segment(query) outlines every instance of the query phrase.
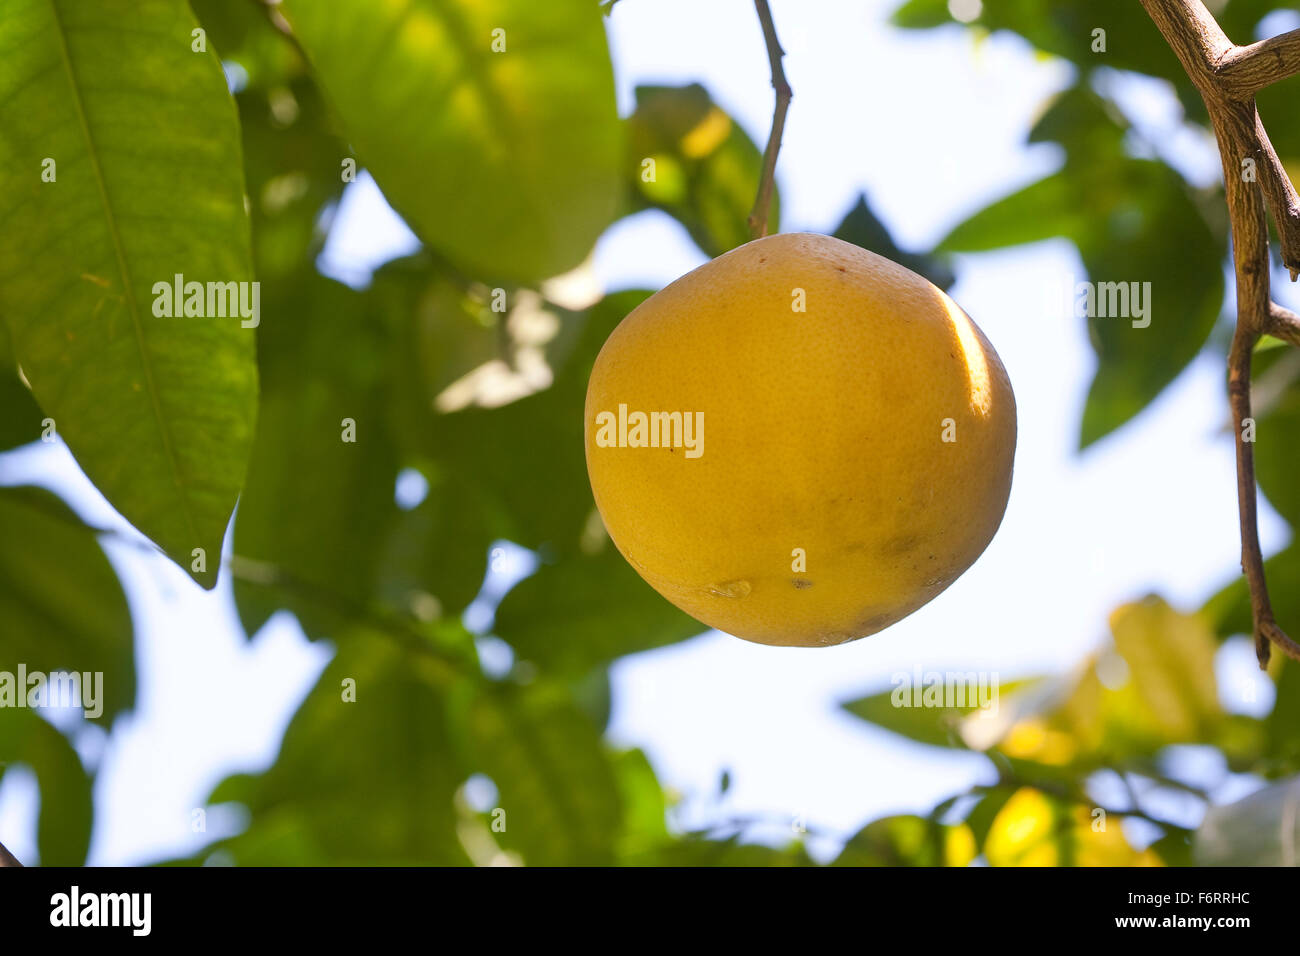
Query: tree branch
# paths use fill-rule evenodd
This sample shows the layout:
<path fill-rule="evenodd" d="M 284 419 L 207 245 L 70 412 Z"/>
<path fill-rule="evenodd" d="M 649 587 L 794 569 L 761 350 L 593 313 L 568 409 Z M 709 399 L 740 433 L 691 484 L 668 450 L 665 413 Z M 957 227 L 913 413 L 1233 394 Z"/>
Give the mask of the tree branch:
<path fill-rule="evenodd" d="M 22 868 L 22 863 L 5 848 L 3 844 L 0 844 L 0 868 L 7 867 L 11 867 Z"/>
<path fill-rule="evenodd" d="M 1261 156 L 1263 168 L 1261 187 L 1279 232 L 1281 257 L 1294 282 L 1300 274 L 1300 196 L 1297 192 L 1271 143 L 1262 121 L 1256 112 L 1255 123 L 1255 134 Z"/>
<path fill-rule="evenodd" d="M 754 206 L 748 220 L 752 239 L 767 236 L 767 225 L 774 185 L 775 169 L 788 108 L 793 94 L 784 74 L 782 62 L 784 51 L 780 46 L 767 0 L 753 0 L 762 28 L 770 64 L 773 87 L 775 91 L 775 105 L 772 126 L 764 153 L 762 170 Z"/>
<path fill-rule="evenodd" d="M 1221 156 L 1232 238 L 1237 294 L 1237 323 L 1229 358 L 1228 392 L 1233 415 L 1243 570 L 1249 587 L 1256 652 L 1262 669 L 1268 664 L 1272 644 L 1300 661 L 1300 647 L 1279 628 L 1273 616 L 1258 535 L 1256 482 L 1252 442 L 1245 439 L 1246 420 L 1251 418 L 1251 356 L 1261 335 L 1286 326 L 1270 301 L 1270 262 L 1267 212 L 1270 208 L 1282 238 L 1282 256 L 1294 275 L 1300 268 L 1300 202 L 1269 141 L 1253 100 L 1254 92 L 1300 69 L 1300 35 L 1289 34 L 1248 47 L 1235 47 L 1200 0 L 1140 0 L 1200 92 L 1209 113 Z M 1247 175 L 1240 165 L 1245 158 L 1263 159 L 1262 181 Z"/>
<path fill-rule="evenodd" d="M 1233 97 L 1242 98 L 1252 96 L 1265 87 L 1300 73 L 1300 30 L 1295 30 L 1245 47 L 1234 47 L 1218 61 L 1214 70 L 1219 87 Z"/>
<path fill-rule="evenodd" d="M 1271 303 L 1269 321 L 1267 329 L 1268 334 L 1294 345 L 1300 346 L 1300 316 L 1281 306 L 1276 303 Z"/>

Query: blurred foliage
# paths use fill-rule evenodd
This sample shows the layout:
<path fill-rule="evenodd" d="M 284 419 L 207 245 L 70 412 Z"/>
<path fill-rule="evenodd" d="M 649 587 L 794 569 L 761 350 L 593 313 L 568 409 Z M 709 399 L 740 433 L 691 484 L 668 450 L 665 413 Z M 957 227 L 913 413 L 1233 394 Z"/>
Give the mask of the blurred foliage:
<path fill-rule="evenodd" d="M 1149 314 L 1141 319 L 1107 313 L 1087 318 L 1089 337 L 1099 358 L 1084 412 L 1081 441 L 1085 446 L 1113 431 L 1145 408 L 1186 366 L 1204 346 L 1220 312 L 1224 286 L 1221 267 L 1226 251 L 1226 235 L 1213 232 L 1180 175 L 1162 162 L 1128 157 L 1123 146 L 1129 128 L 1115 106 L 1090 90 L 1075 86 L 1053 100 L 1029 135 L 1030 142 L 1059 141 L 1067 155 L 1061 171 L 989 206 L 955 228 L 940 246 L 951 251 L 980 251 L 1063 235 L 1075 243 L 1092 282 L 1142 282 Z"/>
<path fill-rule="evenodd" d="M 554 278 L 589 259 L 595 241 L 619 216 L 654 208 L 674 218 L 710 257 L 746 242 L 761 148 L 701 85 L 638 87 L 631 116 L 618 120 L 608 52 L 595 0 L 375 3 L 287 0 L 279 6 L 192 0 L 217 57 L 142 50 L 137 67 L 186 90 L 157 115 L 133 119 L 131 156 L 91 139 L 108 177 L 191 178 L 168 203 L 203 207 L 242 167 L 248 217 L 200 238 L 251 260 L 262 283 L 262 323 L 256 331 L 257 423 L 251 446 L 222 416 L 252 382 L 252 334 L 240 360 L 225 341 L 193 342 L 194 323 L 136 350 L 178 381 L 194 366 L 221 380 L 183 384 L 184 415 L 171 416 L 181 452 L 243 476 L 228 566 L 239 617 L 250 639 L 280 610 L 335 654 L 292 720 L 272 766 L 220 782 L 208 802 L 242 807 L 244 825 L 178 863 L 758 866 L 1177 865 L 1286 859 L 1280 812 L 1300 771 L 1300 666 L 1275 663 L 1277 705 L 1259 717 L 1225 710 L 1213 663 L 1221 642 L 1250 629 L 1244 585 L 1234 581 L 1193 614 L 1151 596 L 1115 610 L 1108 643 L 1071 673 L 1003 682 L 995 705 L 901 706 L 892 689 L 862 695 L 844 709 L 882 731 L 986 763 L 985 781 L 931 809 L 868 821 L 814 861 L 800 826 L 773 840 L 769 821 L 715 820 L 691 830 L 643 752 L 614 748 L 603 734 L 612 708 L 610 666 L 625 656 L 687 639 L 702 628 L 643 583 L 605 535 L 587 487 L 581 415 L 589 370 L 611 329 L 653 289 L 576 296 Z M 1084 447 L 1130 422 L 1204 349 L 1223 310 L 1226 231 L 1219 194 L 1193 187 L 1144 140 L 1105 78 L 1126 70 L 1172 82 L 1192 124 L 1206 122 L 1198 97 L 1136 2 L 986 2 L 976 23 L 955 27 L 946 0 L 909 0 L 894 15 L 900 27 L 1010 33 L 1076 68 L 1027 133 L 1061 152 L 1058 171 L 958 223 L 936 250 L 902 250 L 862 195 L 833 232 L 951 287 L 952 255 L 1060 237 L 1073 242 L 1092 281 L 1150 281 L 1157 307 L 1149 328 L 1097 317 L 1087 322 L 1098 365 L 1081 422 Z M 135 705 L 135 657 L 127 601 L 94 532 L 49 491 L 0 489 L 0 666 L 104 671 L 105 726 Z M 66 276 L 14 259 L 0 269 L 0 451 L 36 440 L 52 406 L 75 454 L 88 421 L 126 419 L 132 372 L 84 355 L 61 366 L 71 316 Z M 40 862 L 82 862 L 90 842 L 94 776 L 63 731 L 24 708 L 0 718 L 0 766 L 30 766 L 41 790 Z M 315 269 L 354 162 L 369 171 L 424 245 L 350 288 Z M 1300 522 L 1300 502 L 1287 470 L 1300 439 L 1300 369 L 1289 349 L 1267 350 L 1257 362 L 1258 465 L 1263 492 L 1290 523 Z M 1190 800 L 1193 822 L 1215 798 L 1202 781 L 1183 779 L 1170 755 L 1185 746 L 1214 749 L 1228 772 L 1251 773 L 1277 787 L 1209 813 L 1200 832 L 1167 807 Z M 140 496 L 165 510 L 156 481 L 123 490 L 119 472 L 158 455 L 156 437 L 117 433 L 107 466 L 82 458 L 91 477 L 129 519 Z M 100 38 L 130 44 L 143 25 L 189 19 L 179 0 L 104 0 L 114 19 Z M 1300 551 L 1295 544 L 1268 562 L 1278 617 L 1300 630 Z M 533 551 L 537 569 L 497 601 L 490 575 L 507 540 Z M 1247 40 L 1274 3 L 1232 0 L 1218 12 L 1230 35 Z M 9 195 L 15 257 L 43 224 L 27 189 Z M 145 270 L 205 272 L 202 246 L 184 258 L 154 241 Z M 189 169 L 170 141 L 198 123 L 215 161 Z M 0 157 L 49 155 L 37 131 L 0 133 Z M 117 200 L 126 234 L 162 192 L 135 187 Z M 107 80 L 88 108 L 96 130 L 125 116 Z M 1272 139 L 1288 161 L 1300 161 L 1300 123 L 1273 122 Z M 1294 82 L 1259 96 L 1264 116 L 1288 117 Z M 183 561 L 167 520 L 138 525 Z M 104 214 L 73 190 L 59 216 Z M 205 498 L 206 521 L 224 523 L 234 499 Z M 54 302 L 46 325 L 14 304 Z M 18 16 L 0 24 L 7 49 L 20 43 Z M 100 70 L 105 58 L 88 42 L 72 51 Z M 93 271 L 70 252 L 68 276 Z M 219 95 L 219 56 L 234 103 Z M 1092 52 L 1096 28 L 1106 30 L 1107 52 Z"/>
<path fill-rule="evenodd" d="M 636 109 L 628 121 L 628 151 L 624 163 L 630 177 L 632 209 L 657 208 L 676 218 L 706 254 L 713 258 L 750 240 L 748 219 L 754 203 L 754 188 L 762 169 L 762 150 L 727 113 L 714 103 L 702 85 L 694 84 L 682 87 L 644 86 L 636 88 Z M 768 231 L 779 232 L 779 190 L 774 189 Z"/>
<path fill-rule="evenodd" d="M 577 267 L 615 211 L 621 132 L 614 103 L 613 77 L 600 12 L 589 0 L 557 0 L 543 5 L 506 0 L 422 0 L 398 5 L 356 0 L 285 0 L 280 6 L 363 160 L 373 171 L 390 200 L 429 244 L 469 271 L 488 277 L 533 281 Z M 428 160 L 448 156 L 431 176 Z"/>

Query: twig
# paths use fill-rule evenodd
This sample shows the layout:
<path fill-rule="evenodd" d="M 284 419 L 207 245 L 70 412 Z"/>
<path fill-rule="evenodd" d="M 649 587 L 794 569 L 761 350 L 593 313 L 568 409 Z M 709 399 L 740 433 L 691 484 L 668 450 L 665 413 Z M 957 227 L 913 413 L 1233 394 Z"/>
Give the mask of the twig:
<path fill-rule="evenodd" d="M 1267 334 L 1300 347 L 1300 316 L 1281 306 L 1276 303 L 1270 303 L 1269 323 L 1267 327 Z"/>
<path fill-rule="evenodd" d="M 1234 47 L 1223 55 L 1215 66 L 1214 71 L 1219 87 L 1235 98 L 1248 98 L 1264 88 L 1300 72 L 1300 30 L 1295 30 L 1245 47 Z"/>
<path fill-rule="evenodd" d="M 4 845 L 0 843 L 0 867 L 11 867 L 22 868 L 22 863 L 8 851 Z"/>
<path fill-rule="evenodd" d="M 784 73 L 782 62 L 784 51 L 780 46 L 767 0 L 755 0 L 755 7 L 762 27 L 771 68 L 772 84 L 775 91 L 775 105 L 771 129 L 763 158 L 763 165 L 754 206 L 748 220 L 752 240 L 767 236 L 768 220 L 774 183 L 775 169 L 788 108 L 793 95 Z"/>
<path fill-rule="evenodd" d="M 1261 668 L 1267 667 L 1271 644 L 1300 661 L 1300 647 L 1276 625 L 1268 593 L 1258 533 L 1256 483 L 1252 442 L 1244 440 L 1244 422 L 1251 417 L 1250 385 L 1252 352 L 1260 336 L 1279 326 L 1270 299 L 1269 239 L 1266 215 L 1270 210 L 1282 237 L 1282 255 L 1294 278 L 1300 269 L 1300 201 L 1273 149 L 1256 110 L 1253 93 L 1300 70 L 1300 30 L 1246 47 L 1235 47 L 1200 0 L 1140 0 L 1179 60 L 1207 106 L 1221 155 L 1232 235 L 1237 292 L 1237 323 L 1229 358 L 1228 392 L 1234 421 L 1243 570 L 1249 587 L 1256 651 Z M 1263 159 L 1262 183 L 1245 179 L 1239 164 L 1246 158 Z"/>
<path fill-rule="evenodd" d="M 1272 145 L 1262 121 L 1256 113 L 1255 133 L 1260 149 L 1263 169 L 1260 183 L 1278 229 L 1281 257 L 1294 282 L 1300 274 L 1300 197 Z"/>

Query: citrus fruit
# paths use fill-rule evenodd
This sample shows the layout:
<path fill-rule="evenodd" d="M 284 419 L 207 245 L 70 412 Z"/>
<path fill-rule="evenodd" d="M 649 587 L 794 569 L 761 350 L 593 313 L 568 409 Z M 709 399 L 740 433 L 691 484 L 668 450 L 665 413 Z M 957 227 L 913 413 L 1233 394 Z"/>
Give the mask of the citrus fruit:
<path fill-rule="evenodd" d="M 613 543 L 642 577 L 664 597 L 708 626 L 759 643 L 808 646 L 835 645 L 880 631 L 933 599 L 975 561 L 995 534 L 1008 501 L 1016 433 L 1016 412 L 1011 385 L 996 352 L 978 328 L 944 292 L 905 267 L 843 241 L 815 234 L 780 234 L 745 244 L 673 282 L 632 311 L 611 334 L 594 363 L 585 404 L 586 458 L 594 499 Z"/>

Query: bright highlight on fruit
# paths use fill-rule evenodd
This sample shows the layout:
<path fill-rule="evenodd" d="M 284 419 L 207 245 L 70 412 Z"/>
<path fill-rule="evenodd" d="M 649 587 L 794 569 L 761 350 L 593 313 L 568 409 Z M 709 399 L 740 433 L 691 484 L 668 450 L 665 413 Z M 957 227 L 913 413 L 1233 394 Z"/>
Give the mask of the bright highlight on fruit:
<path fill-rule="evenodd" d="M 711 627 L 751 641 L 776 645 L 827 646 L 874 634 L 922 606 L 950 585 L 983 552 L 1001 521 L 1010 490 L 1017 414 L 1009 379 L 993 347 L 963 311 L 939 288 L 902 266 L 846 242 L 814 234 L 781 234 L 748 243 L 685 275 L 638 306 L 610 335 L 594 365 L 585 402 L 586 461 L 596 503 L 614 544 L 644 579 L 668 600 Z"/>

